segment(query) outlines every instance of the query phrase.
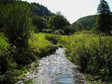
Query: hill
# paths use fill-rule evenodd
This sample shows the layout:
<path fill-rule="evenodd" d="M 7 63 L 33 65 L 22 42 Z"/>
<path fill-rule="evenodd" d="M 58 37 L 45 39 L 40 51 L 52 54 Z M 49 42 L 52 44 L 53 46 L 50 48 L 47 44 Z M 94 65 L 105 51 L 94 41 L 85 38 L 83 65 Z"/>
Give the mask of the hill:
<path fill-rule="evenodd" d="M 40 3 L 31 3 L 30 6 L 31 4 L 31 9 L 33 17 L 34 15 L 38 16 L 43 17 L 48 20 L 52 15 L 53 15 L 55 14 L 51 13 L 51 11 L 47 9 L 48 8 L 44 6 L 39 4 Z"/>
<path fill-rule="evenodd" d="M 82 29 L 86 30 L 90 30 L 94 25 L 95 24 L 97 15 L 92 15 L 84 17 L 83 17 L 79 19 L 71 25 L 77 30 L 82 30 Z"/>

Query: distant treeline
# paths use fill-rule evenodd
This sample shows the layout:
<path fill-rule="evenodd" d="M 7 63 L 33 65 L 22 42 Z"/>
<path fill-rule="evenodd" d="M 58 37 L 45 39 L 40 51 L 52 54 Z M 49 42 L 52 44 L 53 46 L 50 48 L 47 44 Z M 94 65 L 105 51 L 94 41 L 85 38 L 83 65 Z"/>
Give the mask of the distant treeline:
<path fill-rule="evenodd" d="M 72 25 L 75 30 L 75 31 L 88 30 L 94 30 L 94 29 L 96 26 L 96 22 L 98 15 L 89 15 L 91 16 L 86 16 L 81 18 L 76 21 L 77 22 L 72 23 Z M 112 14 L 111 16 L 111 23 L 112 21 Z"/>
<path fill-rule="evenodd" d="M 99 24 L 97 24 L 98 23 L 98 18 L 99 18 L 99 16 L 101 16 L 101 15 L 99 15 L 99 13 L 95 15 L 90 15 L 90 16 L 83 17 L 81 18 L 72 24 L 70 24 L 69 21 L 60 12 L 57 12 L 56 14 L 51 12 L 50 10 L 47 9 L 47 7 L 44 6 L 37 3 L 28 3 L 28 2 L 22 2 L 22 3 L 27 3 L 29 5 L 29 8 L 30 8 L 30 13 L 31 13 L 30 17 L 32 19 L 32 22 L 35 27 L 35 32 L 45 32 L 45 33 L 60 33 L 60 34 L 71 34 L 78 31 L 82 31 L 82 30 L 91 30 L 91 31 L 95 31 L 95 30 L 100 29 L 100 31 L 103 30 L 103 28 L 102 29 L 98 28 Z M 0 1 L 0 4 L 4 4 L 7 5 L 7 3 L 10 3 L 11 4 L 16 2 L 21 2 L 21 0 L 2 0 Z M 3 31 L 4 29 L 2 25 L 3 24 L 2 20 L 1 20 L 1 22 L 0 22 L 0 31 Z M 108 13 L 107 15 L 109 14 L 111 14 L 111 17 L 109 16 L 109 18 L 111 18 L 111 23 L 112 23 L 112 13 L 109 13 L 110 11 L 109 8 L 107 8 L 109 11 L 107 11 Z M 107 22 L 106 24 L 104 23 L 103 24 L 105 24 L 105 25 L 107 24 L 108 25 L 110 26 L 110 24 L 107 24 L 107 23 L 109 23 L 108 21 L 106 21 L 106 19 L 105 19 L 105 22 Z M 101 7 L 99 6 L 99 12 Z M 102 20 L 102 22 L 99 23 L 101 23 L 104 22 L 102 19 L 100 21 Z M 103 18 L 105 17 L 105 18 L 108 18 L 108 17 L 105 16 Z M 107 3 L 104 3 L 108 5 Z M 104 9 L 106 9 L 105 7 Z M 0 19 L 2 19 L 2 17 Z M 106 11 L 106 10 L 103 10 Z M 111 29 L 109 30 L 110 31 Z M 111 25 L 112 26 L 112 24 Z M 110 20 L 110 19 L 109 19 Z M 69 24 L 69 25 L 68 25 Z M 108 28 L 107 28 L 108 29 Z"/>

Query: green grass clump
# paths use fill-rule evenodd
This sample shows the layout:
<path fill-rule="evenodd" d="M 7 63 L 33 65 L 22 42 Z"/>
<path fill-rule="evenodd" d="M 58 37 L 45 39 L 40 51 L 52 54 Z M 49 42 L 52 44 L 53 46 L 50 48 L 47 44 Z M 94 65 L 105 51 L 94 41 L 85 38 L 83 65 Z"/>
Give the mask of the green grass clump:
<path fill-rule="evenodd" d="M 55 50 L 55 48 L 48 40 L 47 41 L 45 37 L 46 35 L 47 34 L 39 33 L 37 34 L 33 34 L 31 38 L 29 40 L 29 44 L 30 48 L 37 56 L 42 57 L 43 57 L 51 53 Z"/>
<path fill-rule="evenodd" d="M 61 37 L 61 35 L 52 34 L 49 34 L 45 35 L 45 38 L 49 41 L 54 45 L 56 45 L 60 39 Z"/>

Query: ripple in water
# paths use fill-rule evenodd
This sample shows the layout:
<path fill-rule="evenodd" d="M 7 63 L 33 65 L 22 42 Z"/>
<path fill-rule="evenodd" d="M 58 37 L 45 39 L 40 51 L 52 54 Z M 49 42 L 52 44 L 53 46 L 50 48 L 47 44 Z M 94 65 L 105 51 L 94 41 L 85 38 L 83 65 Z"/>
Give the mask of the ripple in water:
<path fill-rule="evenodd" d="M 64 52 L 64 48 L 58 48 L 55 53 L 44 58 L 42 58 L 39 62 L 40 66 L 35 69 L 35 71 L 30 72 L 32 73 L 27 74 L 25 78 L 22 80 L 16 83 L 17 84 L 85 84 L 85 79 L 83 75 L 75 69 L 76 66 L 67 59 L 66 58 Z M 37 72 L 38 70 L 38 74 Z"/>

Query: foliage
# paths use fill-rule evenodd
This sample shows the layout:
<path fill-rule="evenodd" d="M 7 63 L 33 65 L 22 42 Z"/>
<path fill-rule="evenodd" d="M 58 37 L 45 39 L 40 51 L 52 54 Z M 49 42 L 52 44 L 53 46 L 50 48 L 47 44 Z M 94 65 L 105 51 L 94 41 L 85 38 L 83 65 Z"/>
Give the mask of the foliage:
<path fill-rule="evenodd" d="M 29 13 L 30 11 L 27 3 L 17 2 L 15 2 L 11 4 L 2 5 L 0 6 L 2 9 L 1 8 L 2 12 L 0 12 L 0 15 L 3 21 L 4 21 L 3 26 L 5 28 L 5 32 L 4 30 L 6 36 L 8 40 L 7 40 L 10 46 L 12 47 L 16 47 L 16 51 L 14 52 L 12 52 L 9 50 L 13 56 L 13 57 L 17 64 L 22 65 L 26 65 L 30 63 L 35 59 L 32 53 L 30 52 L 28 43 L 28 39 L 30 35 L 31 31 L 31 28 L 33 28 L 31 21 L 31 19 L 29 17 L 30 13 Z"/>
<path fill-rule="evenodd" d="M 83 17 L 79 19 L 75 22 L 72 24 L 72 25 L 75 30 L 75 31 L 84 30 L 91 30 L 94 26 L 95 22 L 96 24 L 96 19 L 97 15 L 93 15 L 89 16 Z"/>
<path fill-rule="evenodd" d="M 61 37 L 60 35 L 52 34 L 49 34 L 45 35 L 45 38 L 53 44 L 56 45 Z"/>
<path fill-rule="evenodd" d="M 10 60 L 13 58 L 8 56 L 10 56 L 9 53 L 11 53 L 6 50 L 3 51 L 0 51 L 0 73 L 2 74 L 6 72 L 9 68 L 10 64 Z"/>
<path fill-rule="evenodd" d="M 62 30 L 61 34 L 69 34 L 68 33 L 67 30 L 69 30 L 70 24 L 65 17 L 60 14 L 57 14 L 53 16 L 49 19 L 48 23 L 49 27 L 53 30 L 51 31 Z M 69 27 L 68 28 L 68 26 L 69 26 Z M 71 31 L 71 28 L 70 29 Z M 60 33 L 60 32 L 59 31 L 59 33 Z M 70 32 L 69 31 L 69 33 L 70 33 Z M 66 32 L 67 32 L 67 33 L 66 33 Z"/>
<path fill-rule="evenodd" d="M 22 47 L 28 47 L 28 43 L 26 42 L 28 42 L 28 38 L 31 26 L 31 24 L 28 14 L 29 16 L 29 12 L 28 5 L 25 3 L 19 3 L 21 4 L 17 3 L 12 3 L 14 4 L 9 5 L 11 4 L 7 4 L 7 6 L 4 6 L 4 8 L 3 12 L 5 16 L 3 17 L 5 20 L 4 26 L 5 28 L 5 34 L 7 37 L 9 41 L 9 42 L 12 46 L 16 46 L 16 48 L 20 49 Z M 3 16 L 2 14 L 1 16 Z"/>
<path fill-rule="evenodd" d="M 98 12 L 99 16 L 98 14 L 96 25 L 97 23 L 97 30 L 98 30 L 105 33 L 110 34 L 111 32 L 110 31 L 112 30 L 111 25 L 112 25 L 111 22 L 111 14 L 110 9 L 107 2 L 105 0 L 101 0 L 97 10 L 98 10 Z"/>
<path fill-rule="evenodd" d="M 110 14 L 111 13 L 110 10 L 108 3 L 104 0 L 100 0 L 100 4 L 98 6 L 98 10 L 97 8 L 98 14 Z"/>
<path fill-rule="evenodd" d="M 32 22 L 35 27 L 36 25 L 36 30 L 34 31 L 38 32 L 36 31 L 42 32 L 42 30 L 47 28 L 47 23 L 46 19 L 42 18 L 44 17 L 37 16 L 33 16 L 32 18 Z"/>
<path fill-rule="evenodd" d="M 78 35 L 72 36 L 72 37 L 67 40 L 69 40 L 65 46 L 66 46 L 66 54 L 67 58 L 73 62 L 74 63 L 80 66 L 80 70 L 84 72 L 85 73 L 93 74 L 98 75 L 98 79 L 101 79 L 101 81 L 111 81 L 112 77 L 111 78 L 112 72 L 112 65 L 111 67 L 112 63 L 112 37 L 106 36 L 108 37 L 99 37 L 96 35 L 97 36 L 87 35 L 86 34 L 84 35 L 80 34 L 82 35 Z"/>
<path fill-rule="evenodd" d="M 3 4 L 12 3 L 17 0 L 0 0 L 0 4 Z"/>
<path fill-rule="evenodd" d="M 24 66 L 29 64 L 33 62 L 35 60 L 35 56 L 34 55 L 29 49 L 23 48 L 21 50 L 17 50 L 15 51 L 17 52 L 13 53 L 13 57 L 17 64 Z"/>
<path fill-rule="evenodd" d="M 48 40 L 46 40 L 45 36 L 47 35 L 51 35 L 49 34 L 37 33 L 39 34 L 31 33 L 33 34 L 29 37 L 28 42 L 29 48 L 28 50 L 24 50 L 25 48 L 20 49 L 23 51 L 17 51 L 17 49 L 15 48 L 7 48 L 7 46 L 4 50 L 3 48 L 1 52 L 0 50 L 0 67 L 3 67 L 1 68 L 0 69 L 1 72 L 2 70 L 2 75 L 0 72 L 0 82 L 1 84 L 6 82 L 4 81 L 8 81 L 6 83 L 14 82 L 12 81 L 15 79 L 17 79 L 23 77 L 24 74 L 26 73 L 29 68 L 28 69 L 29 65 L 28 64 L 35 60 L 39 61 L 38 60 L 38 59 L 43 57 L 54 52 L 56 48 L 56 47 L 51 44 Z M 3 33 L 1 33 L 1 37 L 3 37 Z M 37 61 L 36 64 L 38 64 Z M 34 65 L 37 66 L 39 65 Z M 5 43 L 5 40 L 4 41 Z M 8 46 L 8 43 L 7 44 Z"/>
<path fill-rule="evenodd" d="M 63 30 L 65 35 L 70 35 L 74 33 L 74 30 L 72 26 L 70 25 L 66 26 L 65 26 Z"/>
<path fill-rule="evenodd" d="M 0 32 L 0 51 L 4 49 L 4 48 L 8 46 L 8 43 L 4 40 L 8 40 L 7 39 L 4 34 L 5 33 Z"/>
<path fill-rule="evenodd" d="M 53 15 L 55 14 L 51 13 L 52 12 L 48 10 L 47 7 L 44 6 L 37 3 L 31 3 L 31 6 L 32 16 L 38 16 L 43 17 L 47 20 Z"/>
<path fill-rule="evenodd" d="M 34 34 L 30 37 L 29 42 L 30 50 L 35 54 L 37 58 L 41 58 L 49 54 L 54 52 L 56 48 L 56 47 L 51 44 L 48 40 L 46 40 L 45 36 L 49 34 L 37 33 L 39 34 Z"/>
<path fill-rule="evenodd" d="M 6 48 L 4 48 L 3 51 L 0 51 L 0 83 L 3 84 L 10 83 L 12 80 L 13 75 L 13 71 L 17 66 L 16 62 L 14 61 L 13 57 L 14 56 L 10 53 L 15 51 L 15 49 L 14 48 L 8 47 Z"/>
<path fill-rule="evenodd" d="M 1 12 L 0 13 L 0 31 L 4 32 L 5 33 L 0 33 L 0 83 L 3 84 L 3 83 L 8 84 L 12 83 L 14 79 L 19 79 L 17 78 L 22 76 L 20 75 L 26 73 L 29 66 L 30 66 L 29 64 L 36 60 L 49 54 L 55 51 L 56 47 L 53 46 L 49 41 L 45 39 L 45 35 L 43 34 L 36 34 L 32 33 L 32 31 L 35 27 L 32 24 L 32 20 L 34 21 L 35 25 L 38 25 L 38 29 L 39 27 L 41 32 L 43 30 L 40 28 L 45 28 L 46 24 L 46 19 L 43 19 L 45 18 L 39 16 L 37 20 L 34 19 L 37 19 L 35 18 L 36 17 L 31 15 L 32 8 L 32 6 L 30 11 L 30 5 L 26 2 L 17 1 L 10 4 L 9 3 L 5 4 L 0 4 L 0 11 L 3 11 Z M 39 5 L 40 7 L 40 11 L 38 14 L 40 13 L 41 15 L 41 8 L 43 8 L 42 12 L 43 11 L 44 11 L 42 16 L 44 16 L 44 12 L 46 12 L 47 8 L 42 7 L 44 6 Z M 31 19 L 32 17 L 34 18 L 33 19 Z M 47 16 L 46 17 L 47 19 Z"/>
<path fill-rule="evenodd" d="M 77 24 L 75 27 L 75 31 L 80 31 L 84 30 L 84 26 L 82 24 L 78 23 Z"/>

